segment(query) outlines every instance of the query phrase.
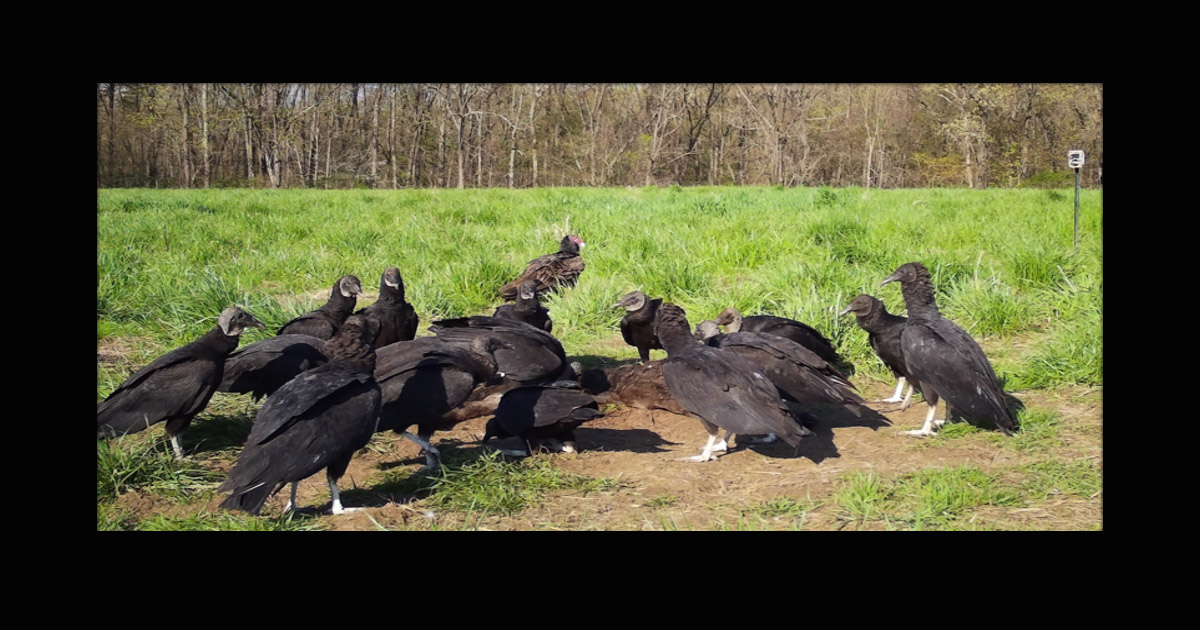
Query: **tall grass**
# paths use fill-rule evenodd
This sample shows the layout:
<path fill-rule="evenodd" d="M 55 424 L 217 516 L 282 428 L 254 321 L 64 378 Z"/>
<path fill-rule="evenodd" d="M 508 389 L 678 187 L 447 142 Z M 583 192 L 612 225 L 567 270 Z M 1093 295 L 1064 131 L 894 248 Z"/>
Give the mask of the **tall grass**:
<path fill-rule="evenodd" d="M 634 287 L 681 305 L 694 324 L 734 305 L 748 315 L 766 312 L 807 321 L 835 341 L 848 360 L 883 374 L 852 317 L 836 316 L 857 293 L 880 297 L 892 312 L 904 313 L 899 287 L 878 285 L 903 262 L 922 261 L 932 270 L 941 310 L 977 337 L 1043 334 L 1036 354 L 1020 366 L 1012 381 L 1028 387 L 1100 382 L 1101 192 L 1083 191 L 1083 238 L 1079 254 L 1072 252 L 1072 195 L 1059 202 L 1039 190 L 759 188 L 699 187 L 594 189 L 349 191 L 269 190 L 99 190 L 97 234 L 97 339 L 143 339 L 146 349 L 129 358 L 137 366 L 204 333 L 228 303 L 244 305 L 268 327 L 248 332 L 243 345 L 268 335 L 292 316 L 323 304 L 335 279 L 348 272 L 359 276 L 372 297 L 384 267 L 398 265 L 424 328 L 434 319 L 493 312 L 497 287 L 515 277 L 529 260 L 553 251 L 567 229 L 584 237 L 587 268 L 576 287 L 546 300 L 567 354 L 613 353 L 620 359 L 637 355 L 621 347 L 613 301 Z M 102 364 L 98 369 L 98 398 L 120 381 L 113 373 L 132 366 Z"/>

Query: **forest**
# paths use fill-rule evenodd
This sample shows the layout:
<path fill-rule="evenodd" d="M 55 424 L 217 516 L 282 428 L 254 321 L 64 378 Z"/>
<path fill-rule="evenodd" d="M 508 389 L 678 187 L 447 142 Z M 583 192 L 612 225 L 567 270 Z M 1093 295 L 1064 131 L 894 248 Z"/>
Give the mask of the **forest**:
<path fill-rule="evenodd" d="M 1088 159 L 1080 174 L 1083 187 L 1101 187 L 1103 152 L 1103 90 L 1100 84 L 744 84 L 238 83 L 97 83 L 97 187 L 104 188 L 306 188 L 314 189 L 523 188 L 570 186 L 857 186 L 865 188 L 1061 188 L 1074 184 L 1066 152 L 1083 149 Z"/>

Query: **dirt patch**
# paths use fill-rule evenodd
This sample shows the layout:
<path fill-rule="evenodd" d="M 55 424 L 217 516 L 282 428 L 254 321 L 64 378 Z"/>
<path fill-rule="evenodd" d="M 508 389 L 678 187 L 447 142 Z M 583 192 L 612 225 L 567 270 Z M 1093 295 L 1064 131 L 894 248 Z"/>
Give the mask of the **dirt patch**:
<path fill-rule="evenodd" d="M 700 453 L 707 435 L 696 419 L 664 412 L 609 406 L 607 416 L 584 425 L 576 433 L 582 451 L 576 454 L 546 453 L 560 469 L 589 477 L 618 478 L 620 488 L 586 493 L 549 493 L 536 504 L 511 516 L 473 515 L 429 509 L 417 496 L 380 493 L 372 490 L 385 473 L 393 480 L 408 470 L 414 475 L 424 461 L 416 445 L 391 434 L 380 434 L 354 459 L 342 485 L 348 506 L 366 507 L 364 511 L 338 517 L 328 516 L 329 492 L 322 474 L 300 483 L 299 505 L 326 511 L 318 519 L 332 530 L 418 529 L 569 530 L 754 529 L 885 529 L 884 523 L 852 522 L 834 498 L 852 472 L 870 472 L 889 477 L 937 467 L 972 466 L 1018 485 L 1022 468 L 1033 463 L 1090 461 L 1100 467 L 1101 390 L 1076 388 L 1018 395 L 1029 408 L 1052 409 L 1062 416 L 1054 449 L 1018 450 L 994 432 L 973 432 L 956 438 L 916 439 L 902 433 L 920 426 L 926 413 L 921 402 L 902 412 L 894 404 L 870 403 L 871 412 L 859 418 L 840 408 L 821 410 L 814 437 L 807 438 L 796 452 L 785 444 L 739 444 L 709 463 L 676 461 Z M 1100 498 L 1063 495 L 1016 507 L 982 506 L 972 515 L 988 526 L 1003 529 L 1093 529 L 1101 526 Z M 487 419 L 481 417 L 434 436 L 441 449 L 477 449 Z M 891 386 L 881 383 L 859 385 L 867 399 L 889 396 Z M 270 500 L 264 514 L 277 514 L 287 501 L 286 490 Z M 799 506 L 781 515 L 773 514 L 772 506 Z"/>

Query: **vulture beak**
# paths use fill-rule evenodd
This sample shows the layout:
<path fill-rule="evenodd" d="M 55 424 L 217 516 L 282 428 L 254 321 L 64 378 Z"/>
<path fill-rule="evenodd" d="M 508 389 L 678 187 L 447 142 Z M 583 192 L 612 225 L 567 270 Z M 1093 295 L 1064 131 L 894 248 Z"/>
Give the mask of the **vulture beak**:
<path fill-rule="evenodd" d="M 899 273 L 898 271 L 887 278 L 881 283 L 881 287 L 887 284 L 899 280 Z"/>
<path fill-rule="evenodd" d="M 849 306 L 839 313 L 839 316 L 843 316 L 850 312 L 852 307 L 850 306 Z M 885 283 L 886 285 L 886 280 Z"/>

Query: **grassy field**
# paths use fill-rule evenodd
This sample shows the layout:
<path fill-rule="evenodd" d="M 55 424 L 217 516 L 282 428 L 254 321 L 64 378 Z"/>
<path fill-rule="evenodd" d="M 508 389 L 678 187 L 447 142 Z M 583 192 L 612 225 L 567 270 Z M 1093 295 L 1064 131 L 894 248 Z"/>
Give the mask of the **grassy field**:
<path fill-rule="evenodd" d="M 387 265 L 399 266 L 423 330 L 433 319 L 492 312 L 497 287 L 516 276 L 533 257 L 554 251 L 564 233 L 578 233 L 587 243 L 582 254 L 588 265 L 577 287 L 546 301 L 567 354 L 591 365 L 611 365 L 637 357 L 616 332 L 621 313 L 609 306 L 634 287 L 682 305 L 694 324 L 734 305 L 747 314 L 770 313 L 802 320 L 824 332 L 856 367 L 855 383 L 882 382 L 889 378 L 852 318 L 836 315 L 859 292 L 877 296 L 894 312 L 905 312 L 898 286 L 878 284 L 904 262 L 921 261 L 931 270 L 942 312 L 983 342 L 1008 391 L 1102 387 L 1102 192 L 1083 191 L 1080 248 L 1072 248 L 1073 192 L 1064 190 L 882 190 L 811 188 L 648 188 L 606 189 L 350 191 L 178 190 L 99 190 L 97 224 L 97 400 L 101 400 L 133 370 L 210 329 L 222 308 L 235 303 L 247 309 L 267 325 L 244 336 L 243 345 L 268 335 L 286 321 L 323 303 L 334 280 L 349 272 L 359 276 L 372 299 Z M 175 465 L 161 447 L 161 429 L 98 446 L 98 526 L 102 529 L 265 529 L 264 519 L 193 512 L 172 522 L 159 516 L 134 520 L 112 501 L 130 489 L 181 502 L 212 491 L 222 478 L 207 459 L 235 456 L 256 407 L 247 400 L 218 395 L 189 432 L 208 424 L 218 447 L 191 461 Z M 892 479 L 847 478 L 840 482 L 849 496 L 873 484 L 893 496 L 917 495 L 933 482 L 921 476 Z M 987 477 L 976 469 L 963 469 L 950 476 L 965 483 Z M 894 522 L 920 529 L 940 520 L 919 516 Z M 999 491 L 994 505 L 1015 499 Z M 790 504 L 766 509 L 806 511 Z M 282 519 L 278 528 L 296 528 Z"/>

